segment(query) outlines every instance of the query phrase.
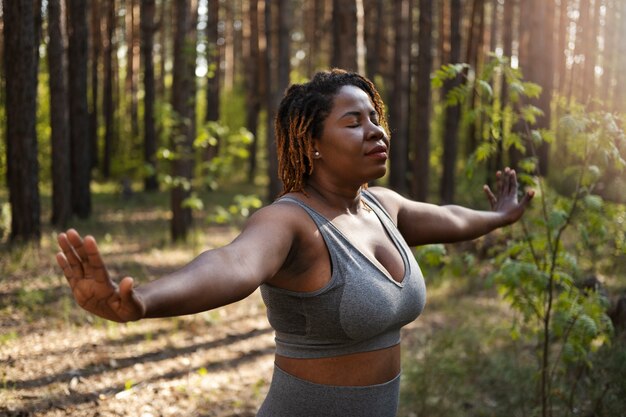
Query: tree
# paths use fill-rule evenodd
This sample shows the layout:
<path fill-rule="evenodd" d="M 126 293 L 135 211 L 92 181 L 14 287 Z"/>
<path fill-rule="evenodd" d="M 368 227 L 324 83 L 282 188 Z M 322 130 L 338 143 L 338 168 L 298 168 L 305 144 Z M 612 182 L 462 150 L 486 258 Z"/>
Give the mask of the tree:
<path fill-rule="evenodd" d="M 280 25 L 286 23 L 285 14 L 287 9 L 283 7 L 287 0 L 265 0 L 265 35 L 266 39 L 265 62 L 266 66 L 265 70 L 266 78 L 266 143 L 268 159 L 268 176 L 269 180 L 268 195 L 268 200 L 271 201 L 279 194 L 282 188 L 280 180 L 278 177 L 278 166 L 276 146 L 274 132 L 274 120 L 282 92 L 279 86 L 281 82 L 278 74 L 281 63 L 283 67 L 281 74 L 284 78 L 284 64 L 280 62 L 280 57 L 289 56 L 279 49 L 286 46 L 286 41 L 279 42 Z"/>
<path fill-rule="evenodd" d="M 37 98 L 38 48 L 41 8 L 39 2 L 30 0 L 14 0 L 4 3 L 5 74 L 6 78 L 6 133 L 7 155 L 7 174 L 11 212 L 11 240 L 30 240 L 38 243 L 41 235 L 40 214 L 40 199 L 38 187 L 39 175 L 39 166 L 37 158 L 36 114 Z"/>
<path fill-rule="evenodd" d="M 254 136 L 249 148 L 249 162 L 248 181 L 253 184 L 256 173 L 258 144 L 257 135 L 257 128 L 261 102 L 260 98 L 261 94 L 260 85 L 260 70 L 261 66 L 259 49 L 258 6 L 256 1 L 249 1 L 244 26 L 244 38 L 246 49 L 245 56 L 246 66 L 245 64 L 246 117 L 245 128 Z"/>
<path fill-rule="evenodd" d="M 432 32 L 433 6 L 431 0 L 419 0 L 419 25 L 418 41 L 419 53 L 415 78 L 417 83 L 415 118 L 415 149 L 413 163 L 413 169 L 412 196 L 419 201 L 427 201 L 428 197 L 430 151 L 430 123 L 431 89 L 430 74 L 432 70 Z"/>
<path fill-rule="evenodd" d="M 125 25 L 127 53 L 126 68 L 126 92 L 129 96 L 127 101 L 127 105 L 129 109 L 129 114 L 131 125 L 132 136 L 137 138 L 139 131 L 138 112 L 137 84 L 139 65 L 139 36 L 137 28 L 138 19 L 136 15 L 137 5 L 137 0 L 126 0 L 125 5 Z"/>
<path fill-rule="evenodd" d="M 171 141 L 171 145 L 175 156 L 172 162 L 171 172 L 174 182 L 171 192 L 171 208 L 172 212 L 171 227 L 171 236 L 173 241 L 185 239 L 192 221 L 191 209 L 183 204 L 191 196 L 191 181 L 193 176 L 194 162 L 193 144 L 196 130 L 195 115 L 195 79 L 196 41 L 197 3 L 193 0 L 176 0 L 174 14 L 174 53 L 172 95 L 172 107 L 176 120 Z"/>
<path fill-rule="evenodd" d="M 102 173 L 105 178 L 109 178 L 111 173 L 111 163 L 115 128 L 114 117 L 115 109 L 113 95 L 113 83 L 114 79 L 113 68 L 114 50 L 113 37 L 115 29 L 115 0 L 109 0 L 106 8 L 105 27 L 106 25 L 104 44 L 104 76 L 103 99 L 103 108 L 105 128 L 104 147 Z"/>
<path fill-rule="evenodd" d="M 394 99 L 390 106 L 390 124 L 394 140 L 391 148 L 390 179 L 390 186 L 400 193 L 406 194 L 407 190 L 408 152 L 408 132 L 409 122 L 408 118 L 410 86 L 410 69 L 409 65 L 410 37 L 411 28 L 409 0 L 400 0 L 396 5 L 394 12 L 395 42 L 394 60 L 395 74 L 393 85 L 393 95 Z"/>
<path fill-rule="evenodd" d="M 80 218 L 87 218 L 91 213 L 92 208 L 90 188 L 91 176 L 91 142 L 89 132 L 89 116 L 87 100 L 87 46 L 88 32 L 86 14 L 86 0 L 67 0 L 68 24 L 68 45 L 69 91 L 71 162 L 72 174 L 72 200 L 73 212 Z"/>
<path fill-rule="evenodd" d="M 218 121 L 220 114 L 220 88 L 221 58 L 218 43 L 219 34 L 218 30 L 219 20 L 219 0 L 208 0 L 208 18 L 206 31 L 207 41 L 207 64 L 208 68 L 207 77 L 207 107 L 205 117 L 205 121 Z M 205 153 L 205 160 L 208 161 L 217 155 L 219 147 L 219 136 L 215 144 L 209 144 Z"/>
<path fill-rule="evenodd" d="M 91 58 L 90 62 L 91 76 L 91 95 L 90 122 L 91 154 L 92 156 L 91 167 L 94 168 L 98 166 L 98 146 L 99 96 L 99 64 L 102 52 L 101 15 L 101 9 L 103 5 L 100 0 L 93 0 L 91 3 L 91 23 L 90 27 L 91 35 Z"/>
<path fill-rule="evenodd" d="M 144 83 L 144 162 L 149 168 L 149 173 L 144 180 L 144 189 L 147 191 L 156 191 L 158 188 L 158 184 L 156 172 L 156 154 L 158 141 L 156 134 L 154 113 L 155 95 L 155 83 L 153 53 L 155 25 L 154 20 L 156 5 L 155 0 L 141 0 L 140 10 L 141 44 L 141 54 L 143 58 L 144 75 L 143 79 Z"/>
<path fill-rule="evenodd" d="M 52 156 L 52 212 L 51 223 L 62 227 L 66 226 L 72 214 L 71 195 L 70 147 L 67 82 L 67 62 L 65 54 L 66 42 L 66 36 L 62 18 L 60 0 L 48 0 L 48 30 L 49 34 L 48 51 L 49 84 L 50 88 L 50 117 Z"/>
<path fill-rule="evenodd" d="M 356 0 L 333 0 L 333 10 L 332 14 L 333 18 L 332 30 L 333 36 L 333 49 L 331 61 L 332 66 L 344 69 L 350 71 L 356 71 L 358 67 L 357 64 L 357 15 Z"/>
<path fill-rule="evenodd" d="M 368 52 L 366 58 L 366 71 L 367 77 L 373 80 L 380 71 L 380 51 L 382 47 L 384 28 L 383 22 L 384 0 L 364 0 L 364 6 L 365 24 L 364 33 L 366 49 Z"/>
<path fill-rule="evenodd" d="M 441 180 L 440 197 L 442 203 L 452 203 L 454 200 L 456 163 L 458 150 L 458 135 L 459 121 L 461 112 L 458 104 L 446 106 L 444 130 L 443 171 Z M 449 62 L 453 64 L 460 62 L 461 46 L 461 35 L 460 31 L 462 11 L 462 7 L 461 0 L 450 0 L 450 31 Z M 460 76 L 446 82 L 443 89 L 444 97 L 452 90 L 460 84 Z"/>

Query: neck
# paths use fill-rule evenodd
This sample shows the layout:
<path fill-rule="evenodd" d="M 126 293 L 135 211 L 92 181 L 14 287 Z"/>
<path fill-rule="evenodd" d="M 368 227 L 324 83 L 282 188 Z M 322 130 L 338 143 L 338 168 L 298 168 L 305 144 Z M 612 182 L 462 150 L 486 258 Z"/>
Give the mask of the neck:
<path fill-rule="evenodd" d="M 322 187 L 314 181 L 310 181 L 306 186 L 305 189 L 309 195 L 326 205 L 330 208 L 338 210 L 342 212 L 346 212 L 354 214 L 363 207 L 363 203 L 361 201 L 361 187 L 346 189 L 330 187 Z"/>

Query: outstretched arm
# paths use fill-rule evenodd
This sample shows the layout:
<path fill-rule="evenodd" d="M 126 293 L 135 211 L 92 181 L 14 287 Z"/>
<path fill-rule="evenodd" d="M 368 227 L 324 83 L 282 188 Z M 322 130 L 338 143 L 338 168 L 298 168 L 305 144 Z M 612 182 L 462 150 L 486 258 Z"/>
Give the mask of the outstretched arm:
<path fill-rule="evenodd" d="M 487 185 L 483 187 L 491 206 L 491 211 L 475 210 L 456 205 L 450 205 L 440 206 L 408 200 L 393 191 L 380 188 L 373 188 L 372 192 L 378 197 L 395 220 L 402 235 L 410 246 L 437 243 L 451 243 L 469 240 L 482 236 L 497 228 L 511 224 L 520 219 L 529 203 L 534 195 L 534 191 L 529 191 L 518 201 L 517 195 L 518 187 L 515 170 L 507 168 L 502 172 L 497 172 L 497 187 L 495 195 Z"/>
<path fill-rule="evenodd" d="M 162 317 L 195 313 L 219 307 L 242 299 L 250 294 L 261 284 L 273 276 L 282 266 L 289 252 L 294 236 L 294 230 L 284 207 L 274 205 L 260 210 L 251 217 L 241 234 L 230 244 L 221 248 L 204 252 L 179 270 L 152 282 L 136 287 L 132 277 L 125 277 L 117 284 L 110 276 L 93 237 L 87 235 L 84 239 L 73 229 L 59 235 L 58 240 L 62 252 L 57 254 L 57 261 L 63 270 L 78 304 L 86 310 L 109 320 L 125 322 L 147 317 Z"/>

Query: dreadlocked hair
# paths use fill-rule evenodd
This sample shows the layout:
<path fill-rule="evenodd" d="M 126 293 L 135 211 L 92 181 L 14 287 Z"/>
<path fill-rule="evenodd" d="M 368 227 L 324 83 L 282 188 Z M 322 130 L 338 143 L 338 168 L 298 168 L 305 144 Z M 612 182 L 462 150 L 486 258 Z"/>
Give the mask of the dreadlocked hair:
<path fill-rule="evenodd" d="M 307 179 L 313 172 L 313 142 L 315 138 L 320 138 L 323 128 L 323 122 L 332 110 L 333 100 L 341 87 L 350 85 L 359 88 L 368 94 L 379 117 L 380 123 L 384 130 L 388 133 L 388 129 L 383 102 L 373 83 L 359 74 L 338 69 L 316 73 L 309 82 L 301 84 L 294 84 L 287 89 L 279 107 L 275 121 L 275 134 L 278 157 L 278 174 L 283 183 L 282 195 L 292 192 L 303 192 Z"/>

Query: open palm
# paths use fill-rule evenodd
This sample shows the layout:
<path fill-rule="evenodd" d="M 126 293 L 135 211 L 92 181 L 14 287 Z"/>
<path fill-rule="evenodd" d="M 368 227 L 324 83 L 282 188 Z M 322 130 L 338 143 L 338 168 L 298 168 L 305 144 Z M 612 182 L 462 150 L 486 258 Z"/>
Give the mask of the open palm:
<path fill-rule="evenodd" d="M 140 319 L 145 314 L 145 307 L 134 291 L 132 278 L 126 277 L 118 284 L 112 281 L 98 249 L 95 239 L 91 236 L 87 236 L 83 239 L 74 229 L 70 229 L 65 233 L 59 233 L 58 238 L 58 244 L 62 251 L 57 254 L 56 259 L 70 285 L 75 299 L 82 308 L 103 318 L 119 322 L 126 322 Z"/>
<path fill-rule="evenodd" d="M 496 172 L 497 182 L 496 196 L 486 184 L 484 190 L 490 203 L 492 210 L 504 214 L 508 224 L 513 223 L 520 219 L 529 203 L 534 195 L 534 191 L 527 191 L 522 198 L 518 202 L 518 185 L 516 171 L 507 167 L 504 171 L 500 171 Z"/>

